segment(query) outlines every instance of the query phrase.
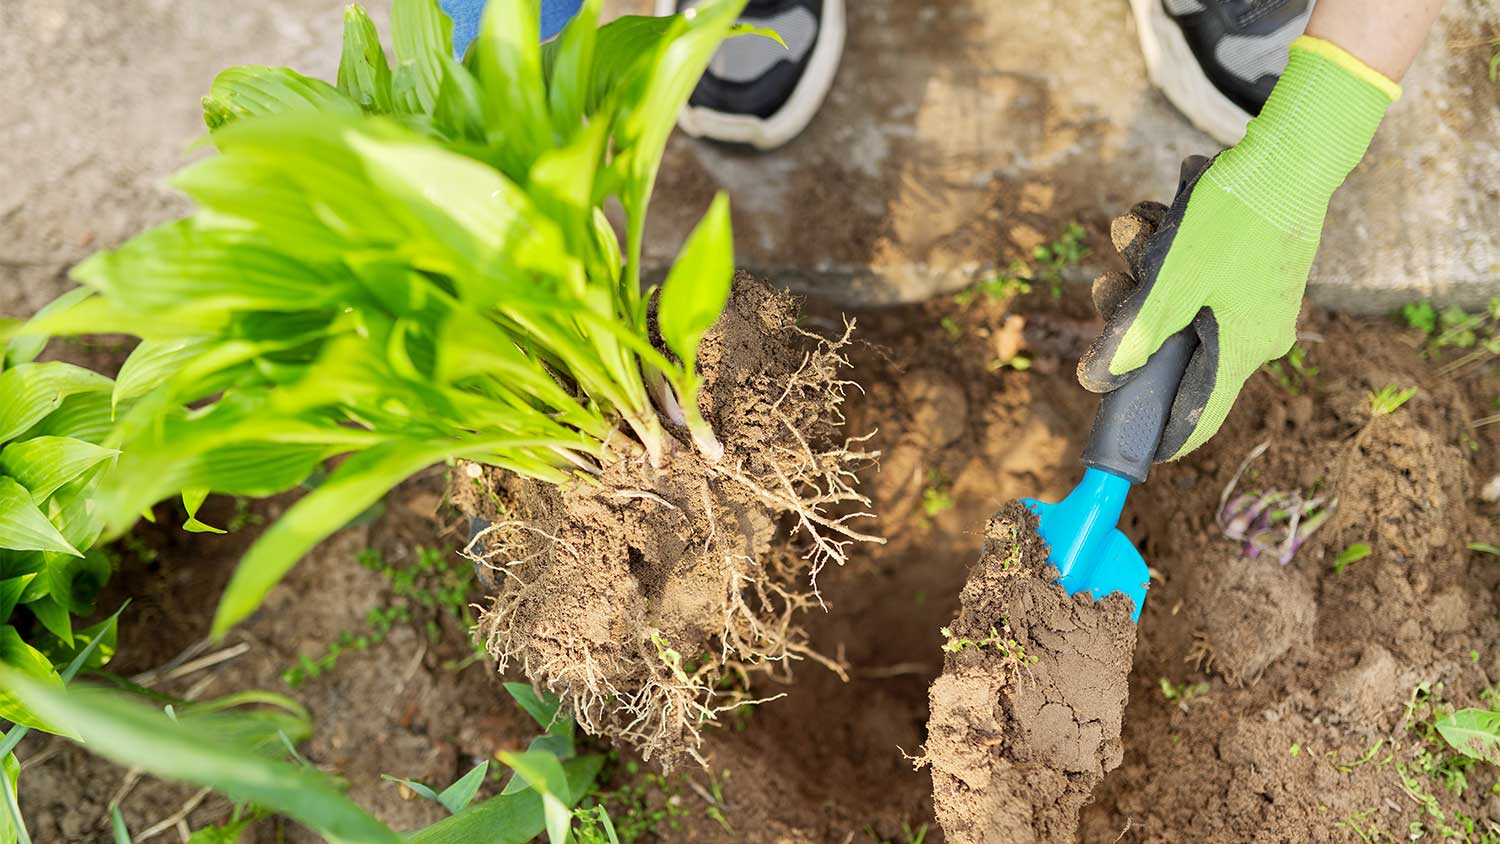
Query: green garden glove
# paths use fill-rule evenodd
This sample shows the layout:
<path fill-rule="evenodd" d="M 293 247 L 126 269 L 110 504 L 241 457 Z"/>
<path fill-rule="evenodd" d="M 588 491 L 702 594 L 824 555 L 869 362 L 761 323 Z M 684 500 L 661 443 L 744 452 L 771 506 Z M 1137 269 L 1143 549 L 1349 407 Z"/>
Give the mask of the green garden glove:
<path fill-rule="evenodd" d="M 1117 306 L 1109 302 L 1106 328 L 1079 364 L 1079 380 L 1089 391 L 1108 392 L 1127 382 L 1166 338 L 1191 325 L 1201 343 L 1188 364 L 1156 460 L 1176 459 L 1194 450 L 1218 431 L 1246 379 L 1265 362 L 1284 356 L 1294 343 L 1296 320 L 1330 198 L 1362 158 L 1389 105 L 1400 96 L 1400 87 L 1330 42 L 1304 36 L 1291 44 L 1289 64 L 1259 116 L 1250 122 L 1243 140 L 1211 161 L 1198 157 L 1186 161 L 1176 198 L 1142 248 L 1124 250 L 1137 285 Z"/>

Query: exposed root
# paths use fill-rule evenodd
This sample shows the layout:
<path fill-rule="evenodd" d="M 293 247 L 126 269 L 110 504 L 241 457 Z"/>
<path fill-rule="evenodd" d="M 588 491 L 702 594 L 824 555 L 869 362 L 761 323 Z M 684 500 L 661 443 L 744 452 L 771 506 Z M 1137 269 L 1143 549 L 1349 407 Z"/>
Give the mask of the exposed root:
<path fill-rule="evenodd" d="M 879 456 L 863 447 L 868 437 L 840 437 L 845 391 L 854 383 L 840 379 L 853 322 L 833 339 L 815 337 L 796 328 L 786 298 L 757 299 L 753 290 L 741 310 L 721 320 L 723 351 L 705 375 L 707 409 L 727 450 L 717 462 L 669 438 L 663 454 L 615 461 L 584 482 L 555 487 L 489 472 L 489 495 L 468 494 L 479 516 L 496 522 L 473 537 L 464 554 L 497 577 L 489 605 L 481 613 L 479 632 L 501 671 L 516 666 L 535 684 L 561 696 L 583 730 L 626 742 L 667 768 L 684 757 L 698 761 L 702 730 L 732 710 L 773 699 L 754 695 L 757 675 L 790 683 L 795 663 L 811 660 L 847 680 L 847 665 L 813 650 L 798 618 L 811 607 L 824 605 L 815 578 L 827 563 L 843 564 L 855 543 L 885 541 L 861 529 L 872 502 L 856 490 L 857 474 Z M 788 338 L 815 340 L 797 354 L 785 346 Z M 745 349 L 768 356 L 753 365 L 738 359 Z M 673 423 L 672 403 L 655 396 Z"/>

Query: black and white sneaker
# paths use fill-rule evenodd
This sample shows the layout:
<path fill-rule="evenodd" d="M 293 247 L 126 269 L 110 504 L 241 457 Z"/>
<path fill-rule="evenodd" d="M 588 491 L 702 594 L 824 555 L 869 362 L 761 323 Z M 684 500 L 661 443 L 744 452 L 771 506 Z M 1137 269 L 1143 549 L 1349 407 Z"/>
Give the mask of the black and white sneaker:
<path fill-rule="evenodd" d="M 1288 61 L 1288 45 L 1304 31 L 1315 0 L 1131 0 L 1136 23 L 1151 80 L 1196 126 L 1227 146 L 1240 141 L 1250 117 L 1258 114 Z"/>
<path fill-rule="evenodd" d="M 769 150 L 788 143 L 808 126 L 834 82 L 845 41 L 845 0 L 750 0 L 740 21 L 776 31 L 786 43 L 785 48 L 770 39 L 758 37 L 731 38 L 720 47 L 679 118 L 679 126 L 690 135 Z M 655 0 L 658 15 L 676 14 L 693 6 L 698 0 Z"/>

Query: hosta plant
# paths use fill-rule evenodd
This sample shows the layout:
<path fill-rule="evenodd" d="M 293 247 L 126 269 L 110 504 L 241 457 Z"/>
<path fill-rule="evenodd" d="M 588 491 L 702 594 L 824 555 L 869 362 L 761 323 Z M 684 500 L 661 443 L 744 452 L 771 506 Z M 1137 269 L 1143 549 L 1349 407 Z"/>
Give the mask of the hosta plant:
<path fill-rule="evenodd" d="M 784 515 L 809 567 L 841 560 L 865 501 L 852 489 L 853 465 L 865 455 L 832 442 L 841 394 L 839 342 L 820 343 L 796 327 L 795 305 L 760 288 L 735 287 L 728 201 L 722 194 L 709 206 L 658 290 L 641 285 L 646 208 L 674 120 L 722 39 L 743 33 L 734 23 L 746 0 L 712 0 L 681 16 L 598 22 L 600 2 L 591 0 L 558 39 L 539 46 L 537 0 L 490 3 L 475 44 L 461 60 L 452 54 L 451 25 L 433 0 L 393 0 L 393 65 L 369 19 L 355 6 L 348 11 L 340 67 L 332 84 L 274 67 L 237 67 L 220 74 L 202 105 L 216 154 L 184 169 L 171 183 L 197 203 L 192 217 L 155 228 L 74 268 L 85 293 L 14 331 L 20 337 L 113 331 L 141 338 L 113 388 L 114 425 L 102 444 L 116 451 L 95 509 L 109 532 L 117 534 L 157 503 L 180 495 L 192 528 L 207 493 L 270 496 L 332 469 L 258 539 L 236 569 L 214 617 L 218 635 L 250 613 L 305 552 L 416 472 L 443 463 L 487 490 L 486 506 L 467 509 L 496 523 L 470 554 L 501 577 L 483 626 L 492 655 L 561 694 L 583 727 L 625 737 L 648 750 L 696 742 L 699 725 L 723 709 L 714 696 L 748 699 L 745 684 L 724 679 L 810 654 L 792 618 L 810 599 L 793 584 L 807 568 L 768 553 L 776 519 Z M 623 245 L 604 210 L 623 210 Z"/>
<path fill-rule="evenodd" d="M 101 444 L 110 430 L 111 379 L 64 362 L 35 362 L 41 346 L 30 338 L 16 338 L 0 351 L 0 662 L 43 682 L 60 685 L 59 669 L 97 638 L 104 638 L 90 652 L 93 666 L 101 665 L 113 650 L 113 626 L 107 623 L 86 627 L 75 624 L 75 617 L 92 613 L 97 595 L 111 574 L 110 560 L 94 544 L 105 528 L 93 505 L 100 474 L 108 469 L 118 452 Z M 47 728 L 46 724 L 0 687 L 0 720 L 31 728 Z"/>

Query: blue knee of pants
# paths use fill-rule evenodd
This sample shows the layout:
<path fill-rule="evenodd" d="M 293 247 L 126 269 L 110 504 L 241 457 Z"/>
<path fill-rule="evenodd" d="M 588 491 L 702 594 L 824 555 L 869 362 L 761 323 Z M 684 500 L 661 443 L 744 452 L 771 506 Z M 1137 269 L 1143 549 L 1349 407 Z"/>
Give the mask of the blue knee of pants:
<path fill-rule="evenodd" d="M 477 36 L 481 17 L 487 0 L 439 0 L 440 5 L 453 21 L 454 27 L 453 38 L 455 54 L 461 58 L 470 44 Z M 541 38 L 545 40 L 556 36 L 581 7 L 583 0 L 541 0 Z M 501 0 L 501 2 L 515 2 L 515 0 Z"/>

